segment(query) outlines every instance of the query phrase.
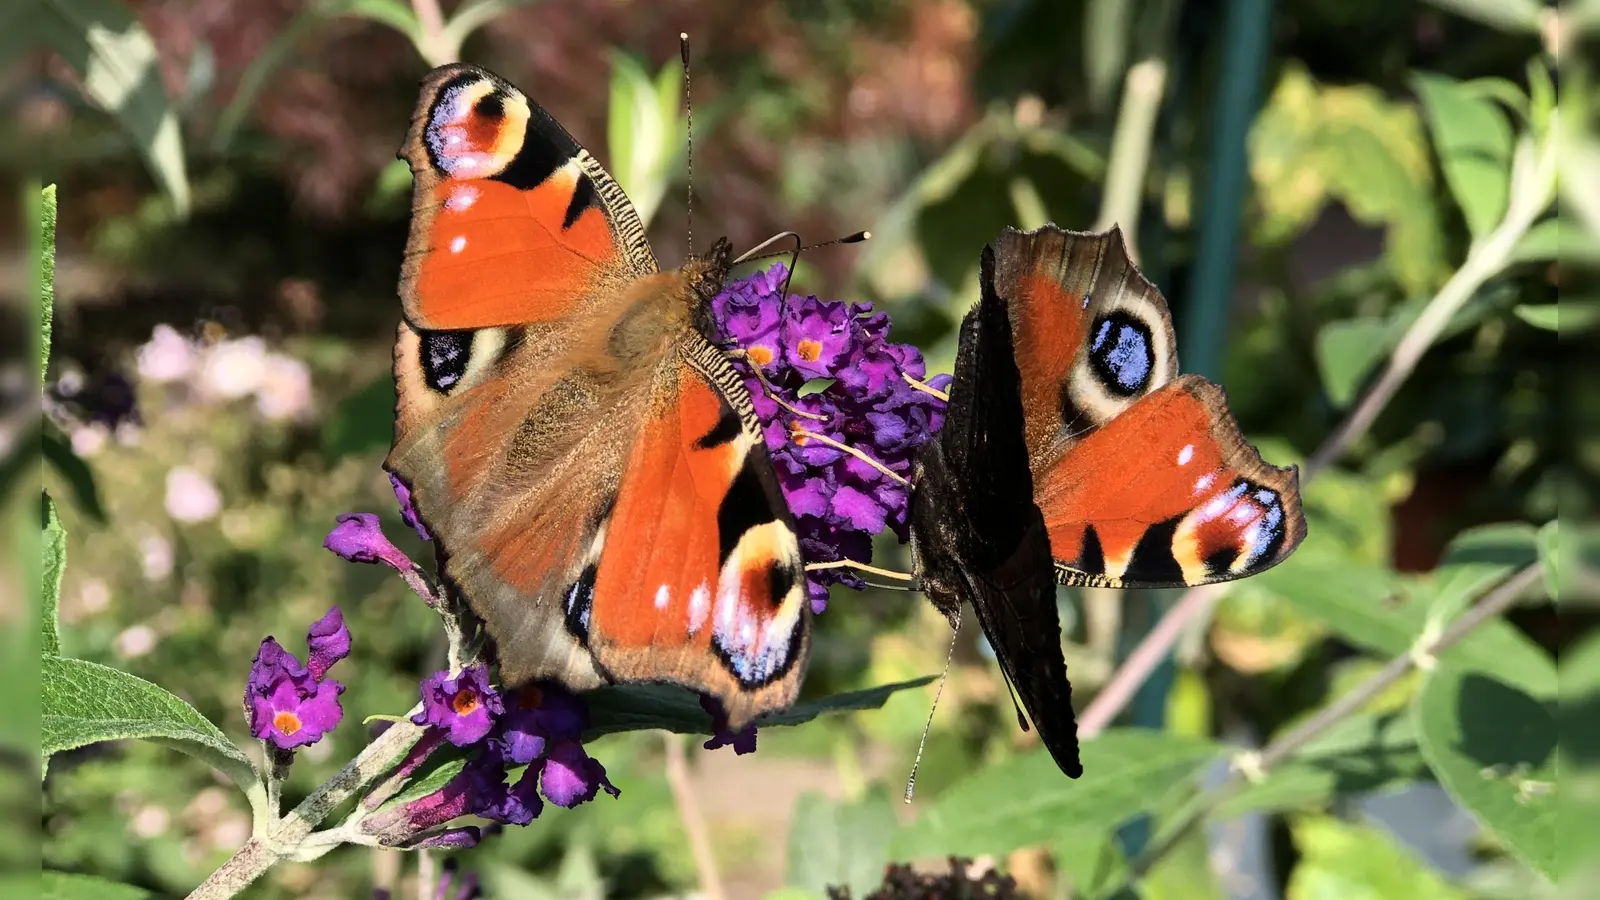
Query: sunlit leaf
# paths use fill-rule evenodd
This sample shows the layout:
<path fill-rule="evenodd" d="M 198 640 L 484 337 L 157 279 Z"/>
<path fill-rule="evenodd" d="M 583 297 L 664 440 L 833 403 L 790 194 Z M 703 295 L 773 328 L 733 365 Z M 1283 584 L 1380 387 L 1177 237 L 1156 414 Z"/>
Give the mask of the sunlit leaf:
<path fill-rule="evenodd" d="M 1480 239 L 1496 226 L 1505 211 L 1509 192 L 1510 166 L 1513 138 L 1509 121 L 1497 104 L 1446 76 L 1420 72 L 1414 74 L 1413 81 L 1421 100 L 1444 176 L 1474 238 Z"/>
<path fill-rule="evenodd" d="M 1453 538 L 1432 575 L 1431 617 L 1441 624 L 1447 623 L 1483 594 L 1518 570 L 1534 562 L 1539 557 L 1535 530 L 1525 523 L 1500 523 L 1470 529 Z"/>
<path fill-rule="evenodd" d="M 1387 352 L 1391 327 L 1387 319 L 1369 317 L 1328 323 L 1317 332 L 1316 357 L 1324 390 L 1335 405 L 1345 407 L 1353 400 L 1366 375 Z"/>
<path fill-rule="evenodd" d="M 1592 329 L 1600 322 L 1600 299 L 1587 299 L 1563 298 L 1560 302 L 1544 304 L 1522 304 L 1513 309 L 1519 319 L 1534 327 L 1553 332 L 1562 332 L 1571 335 Z"/>
<path fill-rule="evenodd" d="M 1422 752 L 1444 788 L 1521 860 L 1553 879 L 1557 867 L 1556 754 L 1557 732 L 1555 709 L 1558 686 L 1555 665 L 1547 659 L 1537 683 L 1524 687 L 1511 683 L 1492 660 L 1466 664 L 1442 661 L 1426 680 L 1414 710 Z"/>
<path fill-rule="evenodd" d="M 1421 754 L 1412 717 L 1402 712 L 1360 713 L 1347 718 L 1319 736 L 1269 773 L 1265 779 L 1249 786 L 1223 803 L 1214 816 L 1225 820 L 1249 811 L 1328 807 L 1336 798 L 1380 790 L 1426 778 L 1429 772 Z"/>
<path fill-rule="evenodd" d="M 1193 778 L 1200 766 L 1220 752 L 1211 742 L 1140 729 L 1115 729 L 1083 744 L 1081 754 L 1085 775 L 1077 780 L 1065 778 L 1047 752 L 1041 750 L 990 766 L 953 785 L 919 813 L 918 819 L 898 834 L 891 854 L 896 858 L 957 855 L 1004 854 L 1021 847 L 1052 842 L 1069 829 L 1111 829 L 1160 803 L 1169 792 Z"/>
<path fill-rule="evenodd" d="M 1580 224 L 1558 215 L 1536 223 L 1525 232 L 1512 251 L 1512 259 L 1516 261 L 1535 262 L 1559 260 L 1570 263 L 1587 262 L 1600 262 L 1600 238 L 1585 232 Z"/>
<path fill-rule="evenodd" d="M 1537 0 L 1426 0 L 1433 6 L 1452 12 L 1502 31 L 1533 32 L 1537 30 L 1545 7 Z"/>
<path fill-rule="evenodd" d="M 1301 858 L 1290 876 L 1286 891 L 1286 900 L 1323 900 L 1328 897 L 1343 900 L 1392 900 L 1396 898 L 1427 898 L 1431 900 L 1466 900 L 1466 895 L 1458 891 L 1421 860 L 1412 856 L 1387 834 L 1376 827 L 1346 823 L 1332 817 L 1303 818 L 1291 826 Z"/>
<path fill-rule="evenodd" d="M 190 206 L 190 192 L 183 147 L 183 138 L 177 114 L 170 104 L 160 75 L 156 45 L 127 7 L 116 0 L 43 0 L 43 15 L 40 20 L 46 46 L 58 53 L 81 77 L 86 96 L 117 119 L 131 137 L 179 215 L 186 215 Z"/>
<path fill-rule="evenodd" d="M 50 871 L 46 870 L 37 874 L 37 896 L 42 900 L 144 900 L 157 896 L 141 887 L 115 882 L 85 874 Z M 19 893 L 13 896 L 25 896 Z"/>
<path fill-rule="evenodd" d="M 66 536 L 53 501 L 46 493 L 43 498 L 43 534 L 42 538 L 43 566 L 40 601 L 41 607 L 41 643 L 44 656 L 56 656 L 60 654 L 58 604 L 66 560 Z"/>
<path fill-rule="evenodd" d="M 186 702 L 162 688 L 131 674 L 83 660 L 46 656 L 41 675 L 41 751 L 46 760 L 55 753 L 103 741 L 140 738 L 166 744 L 194 756 L 230 776 L 241 787 L 252 785 L 257 777 L 252 762 L 221 731 Z"/>
<path fill-rule="evenodd" d="M 884 866 L 890 861 L 888 849 L 897 824 L 894 811 L 886 791 L 876 789 L 854 802 L 836 803 L 819 793 L 807 791 L 796 803 L 789 834 L 787 884 L 823 894 L 831 887 L 847 886 L 853 896 L 864 897 L 883 880 Z"/>

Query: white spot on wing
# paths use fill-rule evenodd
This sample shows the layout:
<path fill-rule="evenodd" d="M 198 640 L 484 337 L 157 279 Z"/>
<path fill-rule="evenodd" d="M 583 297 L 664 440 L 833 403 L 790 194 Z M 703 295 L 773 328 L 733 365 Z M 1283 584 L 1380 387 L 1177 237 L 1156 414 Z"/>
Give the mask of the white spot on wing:
<path fill-rule="evenodd" d="M 654 605 L 657 610 L 665 610 L 669 603 L 670 597 L 668 586 L 662 583 L 657 590 L 654 599 Z"/>
<path fill-rule="evenodd" d="M 1193 458 L 1195 451 L 1194 445 L 1190 444 L 1186 444 L 1179 452 L 1177 458 L 1177 462 L 1179 466 L 1186 466 Z"/>
<path fill-rule="evenodd" d="M 1206 473 L 1198 478 L 1194 485 L 1193 492 L 1197 495 L 1203 493 L 1211 487 L 1215 480 L 1215 473 Z"/>
<path fill-rule="evenodd" d="M 704 626 L 710 607 L 710 591 L 706 582 L 702 581 L 692 592 L 689 603 L 689 634 L 694 635 Z"/>
<path fill-rule="evenodd" d="M 467 241 L 464 235 L 458 235 L 450 240 L 449 248 L 451 253 L 458 254 L 465 248 Z"/>

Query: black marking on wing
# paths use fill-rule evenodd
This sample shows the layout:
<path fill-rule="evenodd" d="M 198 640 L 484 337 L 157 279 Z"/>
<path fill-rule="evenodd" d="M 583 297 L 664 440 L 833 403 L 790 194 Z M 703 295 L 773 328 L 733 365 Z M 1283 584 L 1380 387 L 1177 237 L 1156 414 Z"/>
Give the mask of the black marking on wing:
<path fill-rule="evenodd" d="M 719 537 L 719 563 L 726 563 L 743 535 L 748 530 L 780 519 L 770 497 L 752 463 L 750 456 L 746 456 L 719 507 L 717 516 Z M 783 594 L 775 594 L 780 600 Z"/>
<path fill-rule="evenodd" d="M 423 370 L 424 383 L 432 390 L 439 393 L 449 393 L 459 382 L 466 372 L 471 356 L 474 332 L 470 330 L 454 330 L 450 331 L 418 331 L 420 364 Z"/>
<path fill-rule="evenodd" d="M 1155 362 L 1153 342 L 1149 328 L 1139 319 L 1121 310 L 1113 310 L 1096 319 L 1090 330 L 1089 362 L 1101 384 L 1111 393 L 1125 397 L 1135 396 L 1144 392 L 1153 375 Z"/>
<path fill-rule="evenodd" d="M 567 629 L 582 645 L 587 646 L 590 617 L 592 609 L 597 572 L 597 568 L 592 562 L 583 569 L 577 581 L 569 585 L 564 598 L 565 622 Z"/>
<path fill-rule="evenodd" d="M 1144 533 L 1133 551 L 1122 577 L 1126 580 L 1142 582 L 1180 584 L 1185 582 L 1183 571 L 1173 553 L 1173 547 L 1176 531 L 1183 517 L 1179 515 L 1150 526 Z"/>
<path fill-rule="evenodd" d="M 579 176 L 574 186 L 574 191 L 564 215 L 562 229 L 570 229 L 587 209 L 599 206 L 599 199 L 593 181 L 586 173 Z"/>
<path fill-rule="evenodd" d="M 532 190 L 575 157 L 581 148 L 576 141 L 540 107 L 529 100 L 530 115 L 522 146 L 508 164 L 492 178 L 522 190 Z M 478 102 L 477 112 L 482 116 L 485 103 L 500 96 L 497 91 L 486 96 Z"/>
<path fill-rule="evenodd" d="M 710 449 L 734 441 L 743 431 L 742 422 L 738 413 L 731 406 L 723 405 L 718 421 L 711 430 L 697 440 L 694 445 L 696 449 Z"/>
<path fill-rule="evenodd" d="M 1100 575 L 1105 573 L 1105 564 L 1103 548 L 1097 533 L 1093 525 L 1089 524 L 1085 528 L 1081 550 L 1074 567 L 1086 573 Z"/>

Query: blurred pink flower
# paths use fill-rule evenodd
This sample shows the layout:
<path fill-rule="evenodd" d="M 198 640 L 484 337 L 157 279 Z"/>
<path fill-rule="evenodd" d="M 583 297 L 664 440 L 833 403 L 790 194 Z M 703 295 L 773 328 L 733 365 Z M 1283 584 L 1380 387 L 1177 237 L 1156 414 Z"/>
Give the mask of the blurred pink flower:
<path fill-rule="evenodd" d="M 195 349 L 190 341 L 168 325 L 160 324 L 154 328 L 151 339 L 139 348 L 137 356 L 137 369 L 140 376 L 147 381 L 162 383 L 181 380 L 189 376 L 195 364 Z"/>
<path fill-rule="evenodd" d="M 168 578 L 173 572 L 175 560 L 173 546 L 165 537 L 155 534 L 147 534 L 139 541 L 143 576 L 147 581 L 158 582 Z"/>
<path fill-rule="evenodd" d="M 111 436 L 106 426 L 95 423 L 72 429 L 70 442 L 74 455 L 84 459 L 92 456 L 105 446 Z"/>
<path fill-rule="evenodd" d="M 224 399 L 235 399 L 254 393 L 262 383 L 267 371 L 267 353 L 263 339 L 252 336 L 239 339 L 219 342 L 208 350 L 202 365 L 201 387 L 207 394 Z"/>
<path fill-rule="evenodd" d="M 265 357 L 264 372 L 257 390 L 257 408 L 266 418 L 277 421 L 297 418 L 309 410 L 311 405 L 311 381 L 308 368 L 302 361 L 283 354 L 270 353 Z"/>
<path fill-rule="evenodd" d="M 136 658 L 147 654 L 156 648 L 159 636 L 153 628 L 143 623 L 129 627 L 116 636 L 113 642 L 113 649 L 117 656 L 124 659 Z"/>
<path fill-rule="evenodd" d="M 196 523 L 214 518 L 221 510 L 221 497 L 215 485 L 201 473 L 187 466 L 177 466 L 168 472 L 166 483 L 165 507 L 170 516 L 177 521 L 188 523 Z"/>

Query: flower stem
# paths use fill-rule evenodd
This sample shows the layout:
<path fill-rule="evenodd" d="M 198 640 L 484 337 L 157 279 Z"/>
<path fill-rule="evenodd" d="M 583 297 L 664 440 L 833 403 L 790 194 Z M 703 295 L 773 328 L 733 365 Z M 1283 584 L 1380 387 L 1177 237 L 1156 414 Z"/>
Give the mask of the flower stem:
<path fill-rule="evenodd" d="M 1422 661 L 1430 660 L 1457 644 L 1489 620 L 1510 608 L 1525 590 L 1539 581 L 1543 574 L 1537 562 L 1516 572 L 1487 594 L 1453 624 L 1436 635 L 1423 635 L 1410 650 L 1398 655 L 1377 672 L 1294 729 L 1271 742 L 1261 753 L 1242 754 L 1234 761 L 1234 773 L 1221 788 L 1195 796 L 1166 826 L 1148 849 L 1130 862 L 1123 890 L 1131 889 L 1134 882 L 1146 873 L 1216 809 L 1253 781 L 1257 781 L 1286 759 L 1397 683 Z M 1109 896 L 1120 894 L 1121 890 L 1105 893 Z"/>
<path fill-rule="evenodd" d="M 915 581 L 917 577 L 913 574 L 879 568 L 850 559 L 843 559 L 834 561 L 805 564 L 806 571 L 814 571 L 841 568 L 851 568 L 882 576 L 899 580 L 910 581 Z"/>
<path fill-rule="evenodd" d="M 812 439 L 845 452 L 857 458 L 881 472 L 891 479 L 903 485 L 909 485 L 909 481 L 880 462 L 860 450 L 821 434 L 797 427 L 791 430 L 791 437 Z"/>

